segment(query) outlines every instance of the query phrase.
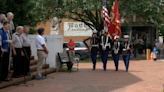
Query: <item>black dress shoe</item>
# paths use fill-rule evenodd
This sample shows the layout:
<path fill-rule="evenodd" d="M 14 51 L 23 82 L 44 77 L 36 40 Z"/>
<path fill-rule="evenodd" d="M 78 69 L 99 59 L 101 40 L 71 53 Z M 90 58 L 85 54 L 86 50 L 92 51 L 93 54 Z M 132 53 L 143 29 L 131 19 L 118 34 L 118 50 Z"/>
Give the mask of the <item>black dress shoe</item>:
<path fill-rule="evenodd" d="M 3 82 L 1 81 L 0 81 L 1 84 Z"/>
<path fill-rule="evenodd" d="M 128 70 L 125 71 L 128 72 Z"/>
<path fill-rule="evenodd" d="M 118 71 L 118 69 L 114 70 L 117 71 Z"/>
<path fill-rule="evenodd" d="M 3 81 L 12 81 L 12 78 L 5 78 L 3 79 L 1 80 Z"/>
<path fill-rule="evenodd" d="M 95 68 L 92 69 L 95 70 Z"/>
<path fill-rule="evenodd" d="M 106 69 L 103 70 L 106 71 Z"/>

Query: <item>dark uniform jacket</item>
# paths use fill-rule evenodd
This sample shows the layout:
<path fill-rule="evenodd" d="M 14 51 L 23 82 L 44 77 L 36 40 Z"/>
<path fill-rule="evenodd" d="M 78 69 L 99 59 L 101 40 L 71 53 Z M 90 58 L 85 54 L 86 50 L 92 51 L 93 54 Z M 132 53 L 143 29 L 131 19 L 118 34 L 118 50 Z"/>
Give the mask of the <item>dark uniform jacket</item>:
<path fill-rule="evenodd" d="M 126 41 L 122 42 L 122 52 L 123 50 L 123 49 L 127 49 L 127 47 L 125 47 L 125 43 L 127 43 L 128 46 L 128 42 L 124 42 Z M 127 54 L 131 54 L 130 50 L 127 50 Z M 131 44 L 130 43 L 129 48 L 131 48 Z"/>
<path fill-rule="evenodd" d="M 102 44 L 104 44 L 102 37 L 104 35 L 100 36 L 99 41 L 99 48 L 100 52 L 109 52 L 111 49 L 113 41 L 110 39 L 111 38 L 107 36 L 105 41 L 105 45 L 106 44 L 110 44 L 110 46 L 106 46 L 106 50 L 101 49 L 103 48 Z M 107 43 L 106 43 L 107 37 L 108 39 Z"/>
<path fill-rule="evenodd" d="M 118 54 L 122 54 L 122 43 L 121 42 L 117 42 L 117 46 L 115 40 L 112 45 L 112 54 L 116 54 L 113 52 L 118 49 Z"/>
<path fill-rule="evenodd" d="M 92 48 L 91 49 L 91 53 L 96 53 L 100 50 L 98 48 L 99 38 L 97 37 L 94 38 L 93 36 L 91 39 L 91 44 Z"/>

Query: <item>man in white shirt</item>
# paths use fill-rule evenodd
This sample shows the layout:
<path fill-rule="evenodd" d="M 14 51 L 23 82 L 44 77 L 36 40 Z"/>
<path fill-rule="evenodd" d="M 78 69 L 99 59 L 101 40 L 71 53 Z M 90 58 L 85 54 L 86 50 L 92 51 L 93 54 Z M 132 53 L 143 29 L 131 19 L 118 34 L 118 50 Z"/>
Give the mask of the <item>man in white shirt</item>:
<path fill-rule="evenodd" d="M 38 58 L 37 67 L 37 76 L 38 80 L 41 80 L 45 78 L 43 77 L 42 77 L 41 73 L 42 69 L 43 61 L 45 57 L 46 53 L 48 55 L 49 52 L 46 46 L 45 39 L 41 36 L 44 35 L 44 28 L 39 28 L 38 30 L 38 34 L 36 38 L 36 45 Z"/>

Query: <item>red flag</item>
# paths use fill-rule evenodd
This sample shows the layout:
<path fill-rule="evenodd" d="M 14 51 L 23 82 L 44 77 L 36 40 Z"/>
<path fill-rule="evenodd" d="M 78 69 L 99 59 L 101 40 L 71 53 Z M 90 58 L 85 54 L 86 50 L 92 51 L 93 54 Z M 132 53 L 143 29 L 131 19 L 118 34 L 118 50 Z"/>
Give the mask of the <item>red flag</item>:
<path fill-rule="evenodd" d="M 114 9 L 113 7 L 112 15 L 110 23 L 110 27 L 108 31 L 109 32 L 111 37 L 112 37 L 113 40 L 115 35 L 116 35 L 120 36 L 121 34 L 120 20 L 119 13 L 118 5 L 117 0 L 115 0 Z"/>

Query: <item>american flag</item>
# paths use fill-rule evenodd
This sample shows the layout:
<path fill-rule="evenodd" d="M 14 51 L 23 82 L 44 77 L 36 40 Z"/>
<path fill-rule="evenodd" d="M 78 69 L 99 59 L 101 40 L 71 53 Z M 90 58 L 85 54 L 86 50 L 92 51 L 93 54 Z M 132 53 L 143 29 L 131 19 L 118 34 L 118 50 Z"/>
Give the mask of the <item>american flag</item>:
<path fill-rule="evenodd" d="M 107 33 L 110 25 L 109 15 L 108 14 L 108 10 L 106 6 L 106 0 L 103 0 L 103 13 L 104 25 L 104 29 Z"/>

